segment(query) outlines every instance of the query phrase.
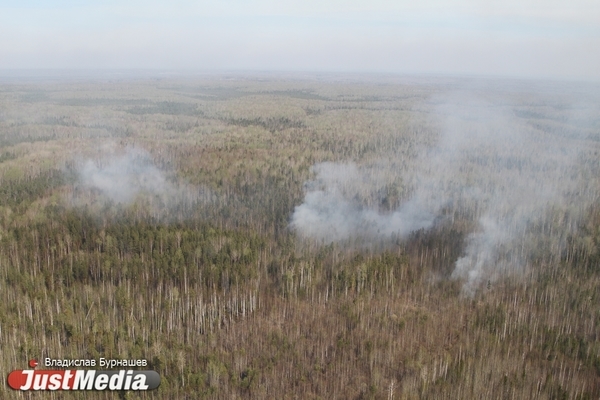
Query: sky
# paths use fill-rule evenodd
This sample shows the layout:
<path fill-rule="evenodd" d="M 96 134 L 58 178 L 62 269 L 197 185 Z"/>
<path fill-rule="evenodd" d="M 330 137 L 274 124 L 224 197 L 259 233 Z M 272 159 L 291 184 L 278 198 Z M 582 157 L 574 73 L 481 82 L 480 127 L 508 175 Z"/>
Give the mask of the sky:
<path fill-rule="evenodd" d="M 356 72 L 477 75 L 588 80 L 600 81 L 600 1 L 596 0 L 368 0 L 222 0 L 218 1 L 156 0 L 105 1 L 83 0 L 0 0 L 0 70 L 29 69 L 140 69 L 200 71 L 265 71 Z"/>

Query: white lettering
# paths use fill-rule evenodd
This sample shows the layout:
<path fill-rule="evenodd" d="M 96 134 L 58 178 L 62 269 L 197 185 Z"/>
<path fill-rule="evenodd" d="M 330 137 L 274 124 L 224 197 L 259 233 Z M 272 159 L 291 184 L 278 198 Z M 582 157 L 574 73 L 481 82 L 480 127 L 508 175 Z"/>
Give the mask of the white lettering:
<path fill-rule="evenodd" d="M 25 385 L 21 386 L 20 389 L 21 390 L 30 390 L 32 386 L 34 370 L 23 370 L 22 373 L 26 375 L 27 375 L 27 379 Z"/>
<path fill-rule="evenodd" d="M 96 378 L 94 386 L 95 390 L 105 390 L 107 386 L 109 380 L 108 375 L 104 374 L 99 374 Z"/>
<path fill-rule="evenodd" d="M 131 386 L 132 374 L 134 372 L 130 370 L 127 372 L 127 376 L 125 382 L 125 387 L 122 389 L 125 390 L 129 390 Z"/>
<path fill-rule="evenodd" d="M 34 380 L 33 386 L 33 390 L 41 390 L 46 388 L 47 387 L 48 379 L 48 375 L 44 374 L 36 374 Z"/>
<path fill-rule="evenodd" d="M 66 370 L 63 377 L 62 388 L 63 390 L 67 390 L 72 389 L 69 387 L 69 383 L 71 379 L 73 376 L 73 374 L 71 370 Z"/>
<path fill-rule="evenodd" d="M 110 377 L 108 388 L 111 390 L 121 390 L 122 388 L 125 375 L 125 371 L 121 370 L 118 374 L 115 374 Z"/>
<path fill-rule="evenodd" d="M 131 389 L 134 390 L 147 390 L 149 386 L 145 384 L 146 382 L 146 376 L 143 374 L 136 374 L 133 380 Z"/>
<path fill-rule="evenodd" d="M 48 389 L 51 390 L 58 390 L 61 386 L 61 381 L 62 375 L 60 374 L 54 374 L 50 376 L 49 380 L 49 384 Z"/>
<path fill-rule="evenodd" d="M 97 371 L 91 370 L 86 371 L 82 370 L 78 370 L 75 374 L 75 380 L 72 390 L 91 390 L 93 386 L 94 382 L 95 372 Z"/>

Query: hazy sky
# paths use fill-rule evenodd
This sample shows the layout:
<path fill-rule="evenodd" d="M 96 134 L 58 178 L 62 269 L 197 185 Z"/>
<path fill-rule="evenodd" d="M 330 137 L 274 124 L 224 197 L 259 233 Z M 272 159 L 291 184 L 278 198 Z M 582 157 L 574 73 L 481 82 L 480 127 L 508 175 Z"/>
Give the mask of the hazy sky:
<path fill-rule="evenodd" d="M 103 1 L 83 0 L 39 1 L 29 0 L 0 0 L 0 69 L 41 68 L 72 68 L 225 70 L 344 71 L 481 74 L 533 77 L 561 77 L 600 80 L 600 0 L 595 0 L 394 0 L 332 0 L 229 0 L 211 1 L 161 0 Z"/>

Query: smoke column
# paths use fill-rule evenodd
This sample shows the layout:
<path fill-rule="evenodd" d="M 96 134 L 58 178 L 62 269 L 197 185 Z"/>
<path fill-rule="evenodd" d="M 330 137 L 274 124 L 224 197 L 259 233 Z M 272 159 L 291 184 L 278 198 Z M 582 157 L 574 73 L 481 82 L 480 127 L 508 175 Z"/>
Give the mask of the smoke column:
<path fill-rule="evenodd" d="M 399 171 L 392 165 L 402 165 L 401 160 L 373 165 L 359 165 L 352 163 L 321 163 L 312 167 L 315 179 L 306 183 L 304 202 L 295 208 L 289 225 L 300 238 L 316 240 L 322 243 L 362 242 L 368 243 L 406 237 L 412 231 L 430 228 L 450 212 L 469 217 L 476 227 L 467 237 L 462 257 L 456 260 L 452 277 L 464 280 L 464 292 L 471 294 L 484 282 L 493 281 L 504 274 L 522 270 L 544 239 L 550 253 L 557 256 L 564 245 L 567 235 L 573 232 L 586 207 L 599 197 L 597 191 L 587 186 L 584 177 L 598 174 L 598 165 L 581 163 L 586 136 L 585 121 L 569 121 L 562 112 L 563 121 L 542 120 L 545 125 L 527 115 L 529 108 L 521 104 L 514 105 L 502 98 L 491 102 L 463 93 L 434 97 L 429 101 L 430 119 L 440 131 L 436 145 L 424 150 L 410 163 L 410 167 Z M 378 206 L 383 187 L 389 182 L 392 175 L 400 175 L 401 191 L 407 194 L 396 209 L 387 212 Z"/>

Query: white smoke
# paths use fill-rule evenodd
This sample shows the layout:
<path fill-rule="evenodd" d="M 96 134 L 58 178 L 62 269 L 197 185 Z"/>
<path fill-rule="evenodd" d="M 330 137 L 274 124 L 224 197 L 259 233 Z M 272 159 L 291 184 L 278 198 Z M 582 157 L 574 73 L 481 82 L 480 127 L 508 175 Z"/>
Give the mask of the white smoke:
<path fill-rule="evenodd" d="M 97 190 L 116 203 L 130 204 L 140 195 L 145 195 L 165 197 L 176 192 L 174 185 L 167 181 L 166 175 L 153 164 L 147 152 L 139 149 L 127 148 L 124 153 L 119 156 L 113 156 L 98 163 L 88 159 L 79 172 L 81 184 L 85 187 Z"/>
<path fill-rule="evenodd" d="M 504 274 L 522 270 L 535 251 L 542 232 L 554 232 L 547 240 L 554 254 L 558 254 L 567 236 L 574 228 L 573 220 L 581 217 L 586 206 L 599 197 L 598 193 L 585 185 L 585 177 L 597 174 L 597 163 L 581 164 L 582 142 L 565 133 L 586 125 L 579 120 L 576 124 L 548 126 L 530 118 L 517 117 L 515 109 L 523 114 L 527 107 L 501 99 L 491 102 L 465 94 L 454 95 L 431 99 L 431 119 L 439 126 L 440 134 L 436 145 L 424 151 L 403 171 L 394 170 L 391 165 L 407 165 L 401 162 L 373 165 L 324 163 L 313 166 L 315 179 L 307 183 L 305 201 L 294 210 L 290 226 L 300 237 L 315 239 L 323 243 L 342 242 L 358 237 L 363 243 L 405 237 L 414 230 L 431 228 L 437 219 L 449 214 L 468 215 L 477 227 L 466 239 L 464 254 L 456 262 L 452 277 L 465 280 L 464 291 L 472 294 L 481 283 L 494 280 Z M 376 200 L 393 174 L 400 176 L 402 199 L 394 210 L 381 210 Z M 557 218 L 551 213 L 568 214 L 570 218 Z"/>
<path fill-rule="evenodd" d="M 102 209 L 108 204 L 127 206 L 134 204 L 142 205 L 147 210 L 156 218 L 161 219 L 184 218 L 194 212 L 196 205 L 214 202 L 214 194 L 204 187 L 196 187 L 177 180 L 175 176 L 157 167 L 153 161 L 151 155 L 143 149 L 131 147 L 119 150 L 109 145 L 102 149 L 101 156 L 94 160 L 89 159 L 81 162 L 77 172 L 78 181 L 70 201 L 74 206 L 91 205 L 99 205 Z"/>
<path fill-rule="evenodd" d="M 291 227 L 304 237 L 313 238 L 323 243 L 342 242 L 357 237 L 371 241 L 383 237 L 389 237 L 395 234 L 402 237 L 415 230 L 431 227 L 435 216 L 422 207 L 417 196 L 392 213 L 383 213 L 373 206 L 368 205 L 370 199 L 360 200 L 362 196 L 379 192 L 385 185 L 384 172 L 379 168 L 360 168 L 354 163 L 339 164 L 333 163 L 320 163 L 311 168 L 316 175 L 316 179 L 306 183 L 307 192 L 304 203 L 296 207 L 291 222 Z"/>

